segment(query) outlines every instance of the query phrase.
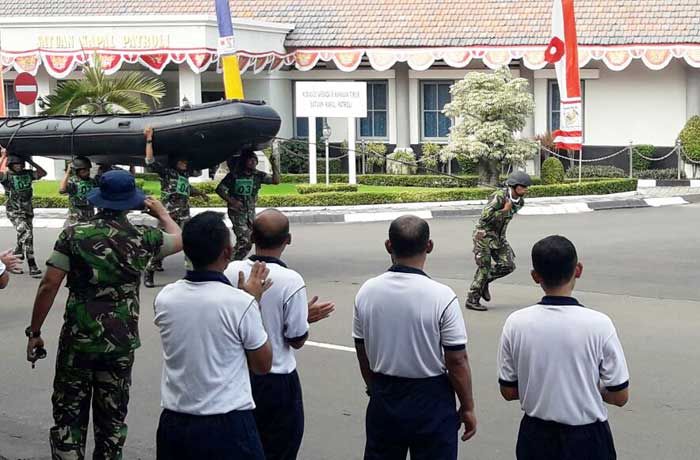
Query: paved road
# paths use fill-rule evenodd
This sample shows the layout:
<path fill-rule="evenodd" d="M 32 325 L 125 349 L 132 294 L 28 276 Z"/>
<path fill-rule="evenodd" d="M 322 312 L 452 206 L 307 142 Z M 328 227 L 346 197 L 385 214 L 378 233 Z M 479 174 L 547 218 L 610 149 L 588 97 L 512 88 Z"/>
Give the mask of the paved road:
<path fill-rule="evenodd" d="M 576 243 L 586 270 L 576 295 L 585 304 L 611 315 L 617 326 L 626 351 L 631 372 L 631 401 L 624 409 L 611 409 L 611 421 L 620 459 L 695 459 L 700 445 L 696 430 L 700 423 L 700 363 L 697 327 L 700 322 L 700 271 L 697 265 L 700 237 L 700 205 L 678 207 L 602 212 L 564 216 L 521 216 L 513 222 L 509 236 L 519 259 L 517 272 L 494 286 L 492 310 L 487 313 L 465 312 L 470 341 L 469 350 L 472 365 L 480 429 L 475 439 L 460 446 L 460 459 L 499 460 L 512 458 L 520 413 L 518 404 L 500 401 L 495 378 L 495 355 L 501 326 L 509 312 L 535 302 L 541 294 L 529 278 L 529 250 L 536 239 L 554 233 L 566 235 Z M 28 278 L 15 278 L 11 290 L 0 293 L 0 346 L 4 353 L 0 378 L 0 454 L 10 458 L 47 458 L 46 432 L 51 423 L 50 389 L 57 336 L 65 292 L 61 296 L 44 329 L 50 356 L 33 372 L 23 359 L 25 340 L 22 332 L 28 321 L 37 282 Z M 351 347 L 350 328 L 353 296 L 363 280 L 384 270 L 389 263 L 383 247 L 387 223 L 368 224 L 294 226 L 294 242 L 285 259 L 305 275 L 311 293 L 338 302 L 337 314 L 312 330 L 312 341 Z M 304 387 L 307 426 L 300 460 L 350 460 L 362 458 L 365 394 L 352 352 L 308 346 L 299 353 L 299 365 Z M 143 347 L 137 353 L 129 417 L 129 435 L 125 459 L 153 458 L 154 437 L 159 411 L 160 348 L 151 306 L 155 291 L 143 290 L 142 322 Z M 426 269 L 435 278 L 452 286 L 463 300 L 465 281 L 473 272 L 468 240 L 474 219 L 431 221 L 436 248 Z M 55 230 L 38 230 L 38 254 L 46 256 L 55 236 Z M 167 274 L 158 281 L 174 281 L 182 265 L 180 256 L 166 260 Z M 11 246 L 12 231 L 1 229 L 0 247 Z"/>

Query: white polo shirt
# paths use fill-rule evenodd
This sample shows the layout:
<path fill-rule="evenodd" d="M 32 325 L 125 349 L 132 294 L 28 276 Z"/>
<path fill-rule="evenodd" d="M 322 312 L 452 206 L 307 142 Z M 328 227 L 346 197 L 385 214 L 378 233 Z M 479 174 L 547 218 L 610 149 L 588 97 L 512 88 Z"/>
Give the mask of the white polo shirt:
<path fill-rule="evenodd" d="M 0 261 L 0 276 L 3 275 L 6 270 L 6 267 L 2 261 Z"/>
<path fill-rule="evenodd" d="M 301 340 L 307 337 L 309 329 L 308 320 L 308 302 L 304 279 L 295 271 L 290 269 L 279 259 L 270 257 L 252 256 L 248 260 L 231 262 L 225 272 L 226 277 L 233 283 L 238 283 L 238 275 L 242 270 L 247 280 L 255 261 L 265 262 L 267 267 L 270 271 L 269 276 L 273 283 L 271 287 L 263 293 L 260 302 L 260 307 L 264 324 L 268 333 L 273 352 L 273 359 L 271 373 L 276 374 L 289 374 L 296 369 L 295 351 L 288 343 Z"/>
<path fill-rule="evenodd" d="M 393 266 L 385 273 L 365 282 L 356 296 L 353 320 L 353 336 L 355 340 L 364 343 L 371 370 L 376 373 L 405 378 L 426 378 L 440 375 L 446 372 L 443 349 L 454 350 L 464 349 L 467 342 L 466 328 L 457 297 L 452 289 L 431 279 L 422 271 L 411 267 Z"/>
<path fill-rule="evenodd" d="M 231 285 L 223 274 L 214 272 L 189 272 L 186 278 L 166 286 L 155 299 L 155 324 L 159 327 L 163 352 L 163 368 L 161 386 L 161 407 L 177 412 L 196 415 L 224 414 L 236 410 L 248 410 L 256 408 L 252 396 L 246 350 L 257 350 L 266 343 L 267 337 L 257 303 L 253 297 Z"/>
<path fill-rule="evenodd" d="M 528 416 L 575 426 L 607 420 L 608 414 L 599 389 L 604 387 L 611 391 L 619 391 L 628 387 L 629 375 L 622 347 L 613 324 L 609 317 L 604 314 L 581 306 L 576 299 L 568 297 L 544 297 L 539 304 L 511 313 L 504 326 L 498 356 L 498 373 L 499 383 L 504 386 L 518 386 L 521 408 Z"/>

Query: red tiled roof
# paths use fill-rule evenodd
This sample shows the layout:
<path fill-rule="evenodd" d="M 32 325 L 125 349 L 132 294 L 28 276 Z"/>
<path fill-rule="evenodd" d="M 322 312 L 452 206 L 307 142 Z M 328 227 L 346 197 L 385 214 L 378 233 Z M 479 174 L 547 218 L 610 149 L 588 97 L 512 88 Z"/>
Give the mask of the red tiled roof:
<path fill-rule="evenodd" d="M 551 0 L 230 0 L 233 17 L 294 24 L 296 29 L 287 36 L 286 46 L 294 48 L 311 47 L 440 47 L 486 45 L 490 46 L 545 45 L 549 40 Z M 576 5 L 580 45 L 700 43 L 700 0 L 577 0 Z M 0 16 L 39 16 L 169 14 L 213 14 L 215 0 L 0 0 Z"/>

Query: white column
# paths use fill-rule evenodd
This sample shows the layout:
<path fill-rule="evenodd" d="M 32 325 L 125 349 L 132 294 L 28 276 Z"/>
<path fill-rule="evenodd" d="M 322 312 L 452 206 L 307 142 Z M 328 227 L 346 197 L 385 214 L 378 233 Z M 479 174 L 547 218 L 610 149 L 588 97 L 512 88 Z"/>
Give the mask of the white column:
<path fill-rule="evenodd" d="M 410 148 L 410 130 L 411 126 L 410 119 L 409 101 L 410 97 L 409 78 L 409 69 L 407 63 L 397 63 L 395 67 L 396 103 L 397 146 L 397 148 Z"/>
<path fill-rule="evenodd" d="M 700 115 L 700 69 L 693 68 L 689 66 L 686 69 L 686 80 L 687 84 L 686 91 L 686 118 L 690 118 L 695 115 Z"/>
<path fill-rule="evenodd" d="M 317 149 L 316 144 L 316 117 L 308 117 L 308 131 L 309 153 L 309 184 L 317 184 L 317 168 L 316 153 Z"/>
<path fill-rule="evenodd" d="M 349 184 L 357 184 L 356 169 L 356 151 L 355 153 L 356 145 L 356 119 L 351 117 L 347 119 L 348 125 L 348 162 Z"/>
<path fill-rule="evenodd" d="M 35 115 L 41 111 L 38 102 L 40 98 L 45 97 L 51 94 L 56 85 L 56 81 L 52 79 L 45 70 L 43 66 L 40 66 L 36 76 L 38 93 L 37 100 L 33 106 L 25 106 L 20 103 L 20 111 L 21 115 L 26 116 Z M 34 157 L 34 160 L 47 171 L 46 180 L 53 180 L 62 178 L 64 173 L 64 160 L 53 160 L 48 158 L 38 157 Z"/>
<path fill-rule="evenodd" d="M 185 99 L 186 97 L 190 105 L 198 104 L 202 104 L 201 75 L 194 72 L 192 70 L 186 62 L 179 65 L 178 74 L 178 105 L 182 105 L 184 97 Z M 192 178 L 192 182 L 201 182 L 209 180 L 209 173 L 208 169 L 203 169 L 200 176 Z"/>

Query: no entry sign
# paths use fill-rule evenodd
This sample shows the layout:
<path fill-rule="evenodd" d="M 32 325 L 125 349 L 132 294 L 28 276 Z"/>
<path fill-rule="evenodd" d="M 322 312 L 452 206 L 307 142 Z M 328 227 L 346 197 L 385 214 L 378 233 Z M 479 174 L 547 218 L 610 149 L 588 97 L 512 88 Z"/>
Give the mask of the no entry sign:
<path fill-rule="evenodd" d="M 24 105 L 32 105 L 36 100 L 38 92 L 37 79 L 28 73 L 20 73 L 16 78 L 14 82 L 14 89 L 17 100 Z"/>

